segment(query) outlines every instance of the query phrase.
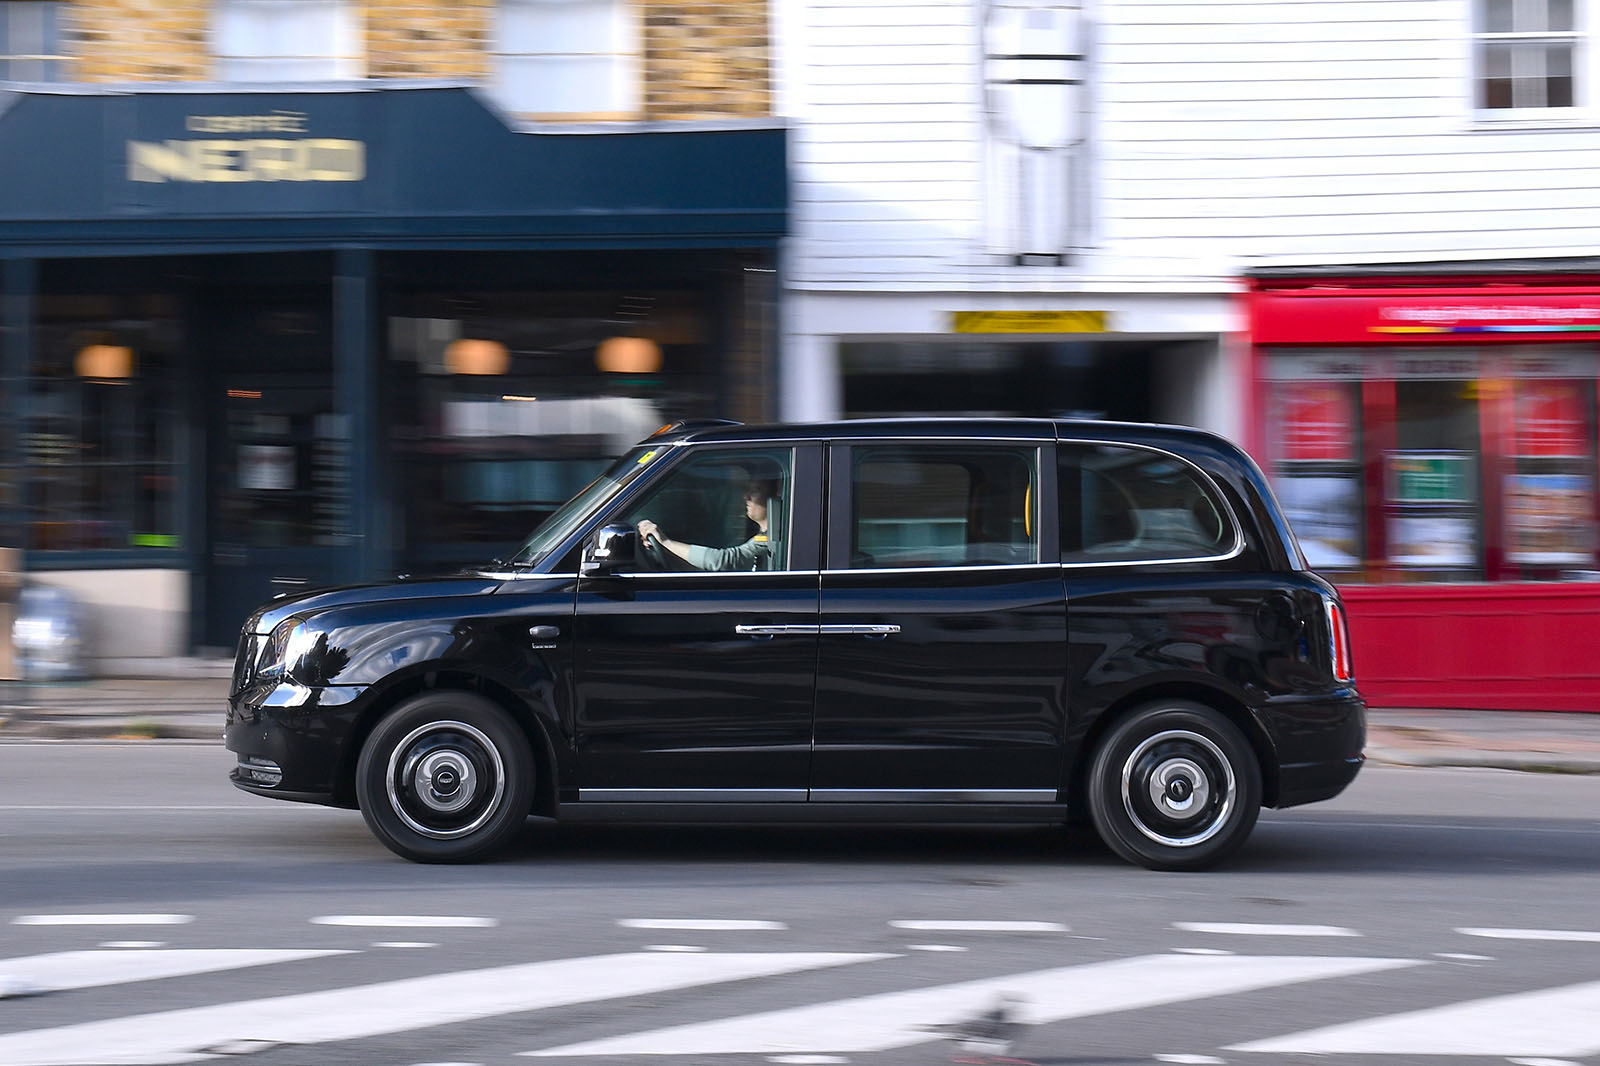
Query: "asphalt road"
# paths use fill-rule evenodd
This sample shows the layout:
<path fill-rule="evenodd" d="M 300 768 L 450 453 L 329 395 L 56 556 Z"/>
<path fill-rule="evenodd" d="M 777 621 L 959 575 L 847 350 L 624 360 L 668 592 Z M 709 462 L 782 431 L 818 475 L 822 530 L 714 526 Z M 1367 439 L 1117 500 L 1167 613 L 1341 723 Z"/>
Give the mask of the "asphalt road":
<path fill-rule="evenodd" d="M 229 756 L 212 742 L 0 743 L 0 994 L 0 1063 L 180 1062 L 222 1053 L 258 1066 L 567 1063 L 939 1063 L 966 1056 L 936 1029 L 1011 999 L 1021 1026 L 1011 1056 L 1043 1066 L 1138 1063 L 1517 1063 L 1534 1066 L 1593 1060 L 1600 1046 L 1600 777 L 1371 766 L 1338 801 L 1264 816 L 1248 848 L 1221 871 L 1157 875 L 1122 864 L 1089 836 L 1052 828 L 554 827 L 533 823 L 505 859 L 471 868 L 408 865 L 371 840 L 358 814 L 256 799 L 226 785 Z"/>

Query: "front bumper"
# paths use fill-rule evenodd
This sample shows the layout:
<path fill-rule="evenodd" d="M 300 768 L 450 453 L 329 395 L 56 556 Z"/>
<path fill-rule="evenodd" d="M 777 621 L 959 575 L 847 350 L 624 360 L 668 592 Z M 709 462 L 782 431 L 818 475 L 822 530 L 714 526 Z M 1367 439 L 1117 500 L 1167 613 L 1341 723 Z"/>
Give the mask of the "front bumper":
<path fill-rule="evenodd" d="M 1353 690 L 1349 695 L 1272 701 L 1260 714 L 1277 752 L 1278 786 L 1272 807 L 1283 808 L 1329 799 L 1341 792 L 1355 778 L 1364 763 L 1366 735 L 1366 704 Z"/>
<path fill-rule="evenodd" d="M 229 698 L 224 735 L 226 748 L 240 757 L 229 778 L 240 790 L 275 798 L 340 806 L 354 806 L 353 790 L 346 778 L 347 756 L 366 686 L 331 686 L 308 688 L 291 683 L 245 689 Z"/>

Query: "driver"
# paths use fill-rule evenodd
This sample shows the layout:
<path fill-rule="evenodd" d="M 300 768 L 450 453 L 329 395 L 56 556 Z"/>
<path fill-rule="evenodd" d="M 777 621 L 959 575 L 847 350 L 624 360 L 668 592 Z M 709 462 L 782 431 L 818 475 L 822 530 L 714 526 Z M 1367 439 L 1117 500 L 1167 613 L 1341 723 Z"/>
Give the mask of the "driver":
<path fill-rule="evenodd" d="M 645 547 L 659 546 L 695 568 L 710 571 L 743 570 L 761 570 L 770 568 L 774 544 L 769 538 L 769 523 L 781 485 L 777 479 L 756 479 L 748 483 L 743 494 L 745 515 L 757 528 L 755 534 L 742 544 L 729 547 L 711 547 L 686 543 L 666 536 L 651 519 L 641 519 L 636 525 Z"/>

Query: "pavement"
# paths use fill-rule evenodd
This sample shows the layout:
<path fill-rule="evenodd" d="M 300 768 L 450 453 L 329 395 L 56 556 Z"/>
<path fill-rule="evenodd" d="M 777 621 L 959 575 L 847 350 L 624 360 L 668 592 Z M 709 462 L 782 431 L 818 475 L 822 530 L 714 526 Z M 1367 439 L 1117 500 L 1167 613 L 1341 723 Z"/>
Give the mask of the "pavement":
<path fill-rule="evenodd" d="M 220 741 L 232 659 L 217 658 L 103 661 L 98 670 L 118 675 L 71 681 L 34 682 L 0 681 L 0 739 L 66 740 L 71 739 L 179 739 Z M 1533 772 L 1600 774 L 1600 713 L 1409 709 L 1369 708 L 1367 756 L 1372 763 L 1408 766 L 1474 766 Z"/>

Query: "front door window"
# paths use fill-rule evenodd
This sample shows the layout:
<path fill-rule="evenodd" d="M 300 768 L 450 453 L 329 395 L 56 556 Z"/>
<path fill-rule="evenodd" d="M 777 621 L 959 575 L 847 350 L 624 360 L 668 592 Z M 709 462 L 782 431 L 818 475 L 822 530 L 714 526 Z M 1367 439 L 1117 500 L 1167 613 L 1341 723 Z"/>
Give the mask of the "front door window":
<path fill-rule="evenodd" d="M 662 571 L 782 571 L 789 569 L 788 505 L 793 496 L 790 457 L 787 449 L 721 451 L 695 457 L 665 477 L 661 485 L 627 510 L 622 521 L 638 529 L 642 569 Z"/>

